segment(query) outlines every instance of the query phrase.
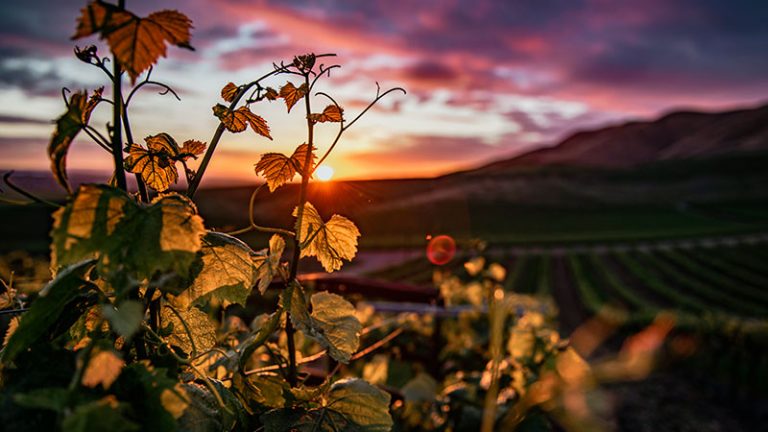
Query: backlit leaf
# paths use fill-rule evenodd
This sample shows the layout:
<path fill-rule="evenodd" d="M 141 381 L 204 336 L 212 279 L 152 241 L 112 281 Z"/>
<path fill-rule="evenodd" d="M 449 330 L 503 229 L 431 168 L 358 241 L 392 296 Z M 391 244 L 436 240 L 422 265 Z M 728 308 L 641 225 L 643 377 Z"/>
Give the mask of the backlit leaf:
<path fill-rule="evenodd" d="M 261 252 L 253 256 L 253 263 L 256 267 L 258 283 L 258 288 L 261 294 L 264 294 L 278 271 L 280 261 L 285 245 L 284 239 L 278 235 L 274 235 L 270 238 L 269 245 L 269 249 Z"/>
<path fill-rule="evenodd" d="M 41 292 L 40 296 L 32 305 L 29 311 L 24 313 L 16 329 L 7 339 L 6 344 L 0 355 L 0 363 L 9 363 L 20 353 L 48 333 L 50 328 L 56 324 L 68 305 L 79 296 L 87 292 L 83 287 L 87 284 L 84 280 L 85 275 L 93 266 L 93 261 L 84 261 L 63 269 L 55 277 Z"/>
<path fill-rule="evenodd" d="M 206 143 L 196 140 L 186 140 L 183 144 L 179 151 L 178 159 L 185 161 L 191 158 L 197 158 L 197 156 L 201 155 L 205 152 L 207 145 Z"/>
<path fill-rule="evenodd" d="M 66 113 L 57 119 L 55 130 L 48 147 L 48 154 L 51 160 L 51 169 L 54 176 L 59 184 L 71 193 L 66 170 L 66 160 L 68 151 L 72 142 L 78 133 L 88 125 L 91 113 L 99 102 L 104 87 L 94 90 L 93 94 L 89 99 L 87 91 L 80 92 L 76 92 L 70 97 Z"/>
<path fill-rule="evenodd" d="M 191 356 L 208 351 L 216 344 L 216 327 L 212 322 L 208 315 L 195 307 L 187 309 L 175 309 L 169 306 L 165 306 L 161 312 L 161 327 L 166 328 L 170 323 L 172 326 L 172 331 L 168 339 L 170 343 L 182 349 L 186 353 Z"/>
<path fill-rule="evenodd" d="M 125 362 L 114 352 L 110 350 L 93 350 L 82 377 L 82 385 L 87 387 L 94 388 L 101 385 L 104 390 L 108 389 L 117 378 L 125 365 Z"/>
<path fill-rule="evenodd" d="M 140 174 L 145 183 L 159 192 L 164 192 L 178 180 L 178 173 L 175 163 L 180 154 L 180 150 L 174 139 L 166 133 L 161 133 L 156 135 L 146 137 L 145 141 L 147 145 L 146 149 L 137 144 L 131 144 L 128 149 L 129 155 L 124 161 L 125 167 L 129 172 Z"/>
<path fill-rule="evenodd" d="M 304 82 L 300 87 L 296 88 L 291 82 L 288 82 L 280 89 L 279 96 L 284 99 L 289 113 L 291 109 L 295 104 L 297 102 L 306 95 L 307 91 L 307 86 Z"/>
<path fill-rule="evenodd" d="M 222 233 L 209 232 L 202 238 L 202 248 L 199 254 L 199 260 L 193 265 L 192 272 L 194 278 L 190 286 L 178 295 L 175 300 L 177 304 L 184 308 L 207 301 L 212 298 L 233 303 L 238 303 L 244 305 L 246 300 L 257 280 L 257 267 L 252 261 L 251 257 L 254 253 L 249 246 L 236 238 Z"/>
<path fill-rule="evenodd" d="M 255 167 L 255 172 L 264 176 L 271 192 L 294 178 L 296 174 L 304 165 L 309 147 L 307 144 L 303 144 L 298 147 L 290 158 L 280 153 L 264 153 Z M 314 152 L 311 157 L 312 163 L 315 158 Z"/>
<path fill-rule="evenodd" d="M 390 398 L 389 394 L 357 378 L 339 380 L 333 384 L 323 399 L 321 407 L 308 409 L 303 407 L 280 408 L 269 411 L 260 417 L 266 432 L 281 432 L 288 431 L 309 432 L 313 431 L 332 432 L 342 431 L 377 432 L 387 432 L 391 430 L 393 422 L 389 413 L 389 406 Z"/>
<path fill-rule="evenodd" d="M 69 265 L 86 258 L 97 258 L 100 272 L 107 277 L 121 271 L 130 271 L 138 279 L 148 278 L 158 271 L 165 272 L 174 271 L 186 277 L 197 253 L 201 248 L 201 239 L 205 232 L 202 221 L 193 203 L 187 198 L 177 194 L 162 195 L 147 205 L 138 203 L 124 191 L 102 185 L 83 185 L 66 206 L 54 212 L 54 225 L 52 230 L 51 261 L 52 268 Z"/>
<path fill-rule="evenodd" d="M 247 106 L 242 106 L 234 111 L 218 103 L 213 109 L 214 114 L 230 132 L 237 133 L 244 131 L 249 123 L 255 132 L 271 140 L 270 130 L 265 120 L 261 117 L 252 113 Z"/>
<path fill-rule="evenodd" d="M 328 350 L 331 357 L 343 363 L 348 363 L 353 353 L 357 351 L 359 344 L 359 334 L 362 327 L 355 314 L 355 308 L 347 301 L 343 297 L 323 291 L 312 295 L 310 300 L 312 309 L 311 314 L 307 312 L 303 289 L 296 284 L 293 288 L 290 307 L 291 315 L 294 325 L 307 336 L 315 340 L 322 346 Z"/>
<path fill-rule="evenodd" d="M 343 109 L 335 105 L 328 105 L 323 111 L 322 113 L 318 114 L 314 113 L 309 116 L 312 121 L 317 122 L 341 122 L 343 119 Z"/>
<path fill-rule="evenodd" d="M 221 91 L 221 97 L 227 102 L 232 102 L 239 91 L 239 87 L 234 84 L 234 83 L 230 82 L 224 86 Z"/>
<path fill-rule="evenodd" d="M 325 222 L 311 203 L 307 202 L 304 207 L 304 211 L 299 230 L 302 243 L 308 242 L 301 251 L 301 257 L 310 256 L 315 256 L 327 272 L 332 272 L 341 268 L 344 260 L 352 260 L 357 253 L 357 239 L 360 235 L 359 231 L 352 221 L 339 215 L 333 215 L 329 221 Z M 298 208 L 292 213 L 297 216 Z"/>
<path fill-rule="evenodd" d="M 99 32 L 102 39 L 106 39 L 113 53 L 134 82 L 139 75 L 155 63 L 159 57 L 166 55 L 166 45 L 171 44 L 191 50 L 190 40 L 191 20 L 182 13 L 171 10 L 158 11 L 142 18 L 118 7 L 99 0 L 89 3 L 82 11 L 78 21 L 78 27 L 73 40 Z"/>
<path fill-rule="evenodd" d="M 349 378 L 337 381 L 333 384 L 324 402 L 324 406 L 340 413 L 367 432 L 387 432 L 391 430 L 393 423 L 389 411 L 390 395 L 385 392 L 358 378 Z"/>
<path fill-rule="evenodd" d="M 278 99 L 280 97 L 278 92 L 274 89 L 270 87 L 267 87 L 265 91 L 264 97 L 268 100 L 271 101 Z"/>

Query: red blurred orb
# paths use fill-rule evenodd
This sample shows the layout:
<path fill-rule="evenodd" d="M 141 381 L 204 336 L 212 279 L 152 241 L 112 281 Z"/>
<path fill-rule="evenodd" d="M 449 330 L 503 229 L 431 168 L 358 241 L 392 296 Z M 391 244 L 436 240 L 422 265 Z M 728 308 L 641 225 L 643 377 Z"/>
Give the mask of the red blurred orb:
<path fill-rule="evenodd" d="M 452 260 L 456 251 L 456 244 L 453 238 L 447 235 L 440 235 L 431 238 L 427 246 L 427 250 L 426 251 L 428 260 L 435 265 L 444 265 Z"/>

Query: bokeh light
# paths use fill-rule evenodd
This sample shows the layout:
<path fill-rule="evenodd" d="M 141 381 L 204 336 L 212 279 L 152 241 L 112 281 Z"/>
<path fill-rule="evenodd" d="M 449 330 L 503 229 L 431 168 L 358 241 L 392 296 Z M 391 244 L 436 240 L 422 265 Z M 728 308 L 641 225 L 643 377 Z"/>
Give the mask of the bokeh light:
<path fill-rule="evenodd" d="M 430 262 L 436 265 L 442 265 L 446 264 L 452 260 L 456 251 L 456 245 L 455 241 L 451 236 L 445 235 L 438 235 L 430 239 L 428 244 L 426 253 Z"/>

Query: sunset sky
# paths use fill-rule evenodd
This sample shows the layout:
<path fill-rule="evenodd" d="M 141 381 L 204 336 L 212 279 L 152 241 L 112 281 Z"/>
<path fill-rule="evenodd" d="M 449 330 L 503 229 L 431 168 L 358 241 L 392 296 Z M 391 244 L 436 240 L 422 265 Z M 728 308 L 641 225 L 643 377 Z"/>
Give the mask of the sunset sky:
<path fill-rule="evenodd" d="M 219 91 L 226 82 L 245 83 L 269 70 L 273 61 L 290 60 L 294 54 L 335 52 L 342 67 L 320 89 L 334 94 L 350 118 L 375 95 L 377 81 L 384 87 L 403 86 L 409 94 L 393 94 L 350 130 L 328 162 L 341 178 L 371 178 L 436 175 L 550 144 L 574 131 L 637 118 L 650 118 L 676 108 L 720 109 L 768 102 L 768 2 L 707 0 L 461 0 L 395 2 L 390 0 L 344 1 L 167 0 L 149 1 L 127 0 L 128 9 L 142 16 L 159 9 L 178 9 L 193 19 L 192 53 L 172 46 L 156 68 L 152 78 L 166 82 L 179 92 L 182 102 L 145 90 L 130 110 L 135 137 L 166 131 L 180 142 L 192 138 L 208 142 L 217 124 L 210 107 L 220 102 Z M 53 128 L 50 121 L 64 111 L 60 87 L 92 89 L 106 83 L 98 70 L 74 59 L 72 47 L 96 42 L 96 38 L 70 41 L 83 0 L 33 0 L 24 2 L 4 1 L 0 7 L 0 169 L 47 169 L 46 145 Z M 251 107 L 271 124 L 274 142 L 249 133 L 225 135 L 209 172 L 211 180 L 256 181 L 252 166 L 264 151 L 288 152 L 305 140 L 300 109 L 288 115 L 281 101 Z M 94 144 L 81 139 L 74 144 L 69 162 L 70 169 L 109 169 L 110 156 Z M 321 125 L 319 148 L 325 149 L 336 126 Z M 102 127 L 109 117 L 106 104 L 95 115 L 93 124 Z M 283 76 L 270 83 L 276 87 L 286 83 Z"/>

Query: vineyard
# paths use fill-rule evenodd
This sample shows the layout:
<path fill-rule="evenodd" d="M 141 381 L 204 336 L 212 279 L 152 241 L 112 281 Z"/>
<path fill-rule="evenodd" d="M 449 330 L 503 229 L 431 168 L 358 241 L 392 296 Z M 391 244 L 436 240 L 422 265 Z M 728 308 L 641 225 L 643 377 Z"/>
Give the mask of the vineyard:
<path fill-rule="evenodd" d="M 746 397 L 768 393 L 768 301 L 768 244 L 761 240 L 754 240 L 749 244 L 694 246 L 685 242 L 676 245 L 664 244 L 660 249 L 649 245 L 612 251 L 607 247 L 577 248 L 573 250 L 497 251 L 489 255 L 510 270 L 502 285 L 509 292 L 554 297 L 559 310 L 559 327 L 562 334 L 569 335 L 591 317 L 599 316 L 618 325 L 625 336 L 648 325 L 661 313 L 671 313 L 675 318 L 677 333 L 695 336 L 698 345 L 697 355 L 685 363 L 688 370 L 724 386 L 729 394 Z M 417 284 L 429 284 L 436 268 L 423 258 L 416 259 L 373 273 L 372 276 L 394 280 L 405 280 Z M 455 260 L 445 267 L 454 272 L 462 272 L 462 260 Z"/>
<path fill-rule="evenodd" d="M 768 208 L 764 189 L 768 151 L 755 143 L 765 141 L 768 108 L 716 113 L 670 113 L 657 120 L 573 133 L 568 139 L 507 159 L 431 177 L 331 181 L 336 168 L 360 174 L 377 165 L 430 165 L 460 159 L 470 144 L 514 141 L 506 132 L 496 140 L 469 131 L 491 111 L 465 118 L 439 114 L 463 135 L 416 135 L 424 123 L 412 106 L 455 105 L 486 90 L 445 98 L 441 88 L 409 91 L 397 81 L 415 76 L 443 82 L 445 64 L 414 64 L 408 75 L 382 67 L 360 65 L 378 56 L 363 38 L 357 43 L 372 57 L 364 61 L 313 48 L 244 69 L 224 67 L 209 49 L 238 58 L 240 42 L 211 39 L 231 23 L 224 19 L 194 44 L 205 51 L 206 75 L 233 74 L 214 85 L 184 74 L 194 53 L 190 15 L 169 8 L 145 14 L 144 5 L 92 0 L 73 12 L 74 66 L 90 70 L 101 77 L 55 93 L 60 110 L 54 120 L 18 116 L 38 105 L 31 94 L 0 121 L 48 127 L 39 157 L 50 172 L 24 171 L 26 159 L 2 174 L 0 187 L 0 431 L 61 430 L 66 432 L 171 432 L 747 431 L 765 426 L 768 398 Z M 522 129 L 592 116 L 588 103 L 561 113 L 540 107 L 542 124 L 502 113 L 503 121 Z M 198 104 L 169 109 L 145 98 L 149 89 L 181 102 L 180 96 L 211 97 L 198 124 Z M 250 50 L 256 35 L 280 29 L 258 20 L 234 29 Z M 248 182 L 214 185 L 236 160 L 249 174 Z M 171 64 L 172 85 L 162 80 L 160 61 L 178 48 L 190 51 Z M 102 156 L 92 171 L 75 171 L 82 147 Z M 470 64 L 456 63 L 457 75 L 480 75 Z M 307 18 L 271 16 L 284 26 Z M 471 104 L 488 109 L 499 101 L 474 99 Z M 365 153 L 385 141 L 389 153 Z M 364 98 L 356 85 L 364 80 L 371 92 Z M 434 155 L 421 146 L 448 144 Z M 53 66 L 48 77 L 68 84 Z M 368 73 L 380 68 L 382 85 Z M 378 129 L 361 128 L 363 116 Z M 351 32 L 324 41 L 345 41 Z"/>

